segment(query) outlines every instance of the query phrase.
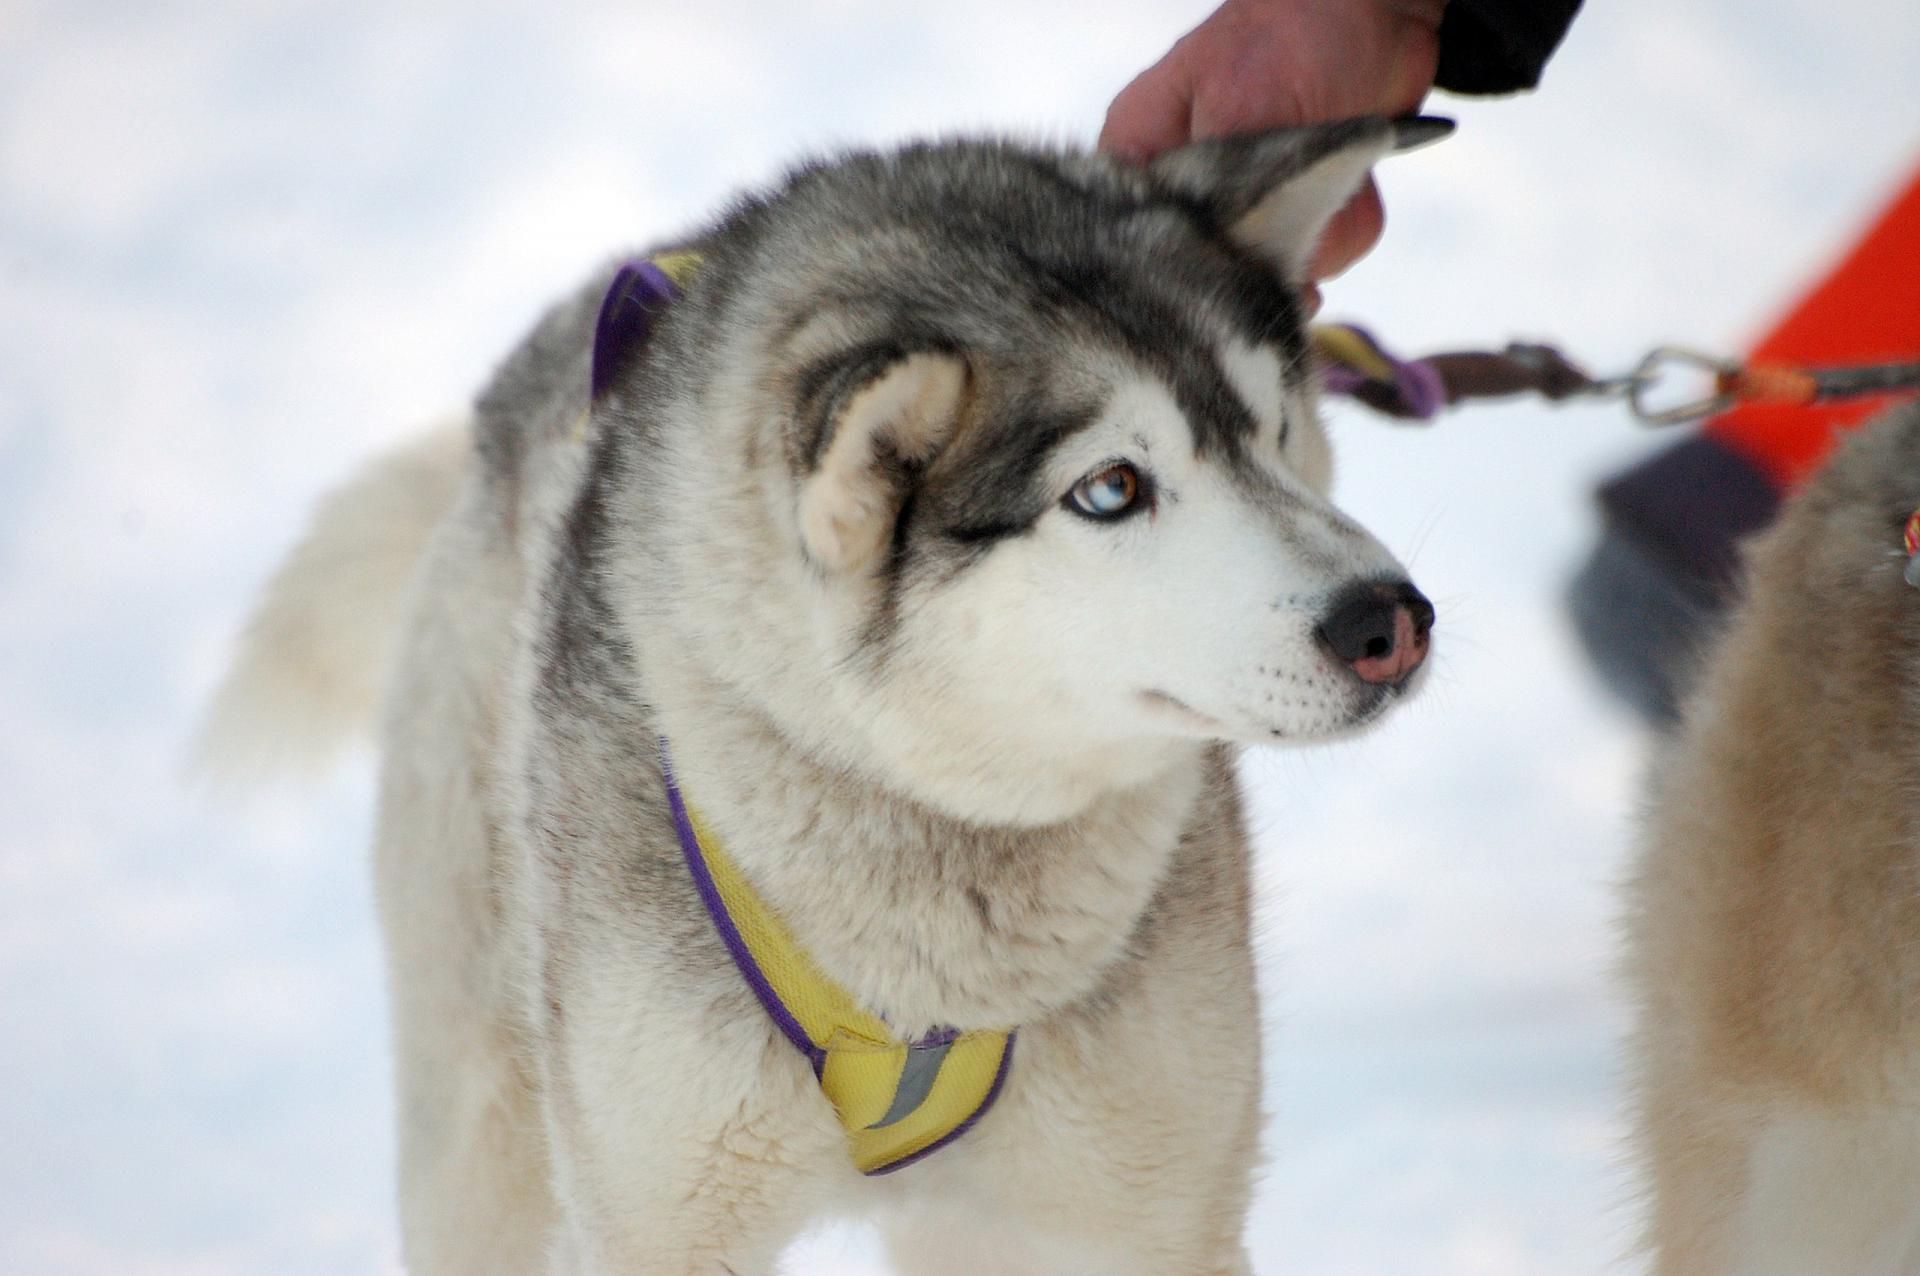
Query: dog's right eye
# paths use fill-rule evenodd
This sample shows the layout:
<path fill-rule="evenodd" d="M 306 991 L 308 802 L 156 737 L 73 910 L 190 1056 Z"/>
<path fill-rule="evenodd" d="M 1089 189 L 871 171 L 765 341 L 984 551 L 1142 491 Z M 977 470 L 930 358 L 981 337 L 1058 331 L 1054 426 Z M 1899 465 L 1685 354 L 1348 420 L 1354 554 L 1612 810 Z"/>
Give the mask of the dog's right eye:
<path fill-rule="evenodd" d="M 1107 465 L 1079 480 L 1068 492 L 1065 503 L 1078 514 L 1098 520 L 1109 520 L 1122 516 L 1138 506 L 1145 485 L 1137 470 L 1129 463 L 1120 462 Z"/>

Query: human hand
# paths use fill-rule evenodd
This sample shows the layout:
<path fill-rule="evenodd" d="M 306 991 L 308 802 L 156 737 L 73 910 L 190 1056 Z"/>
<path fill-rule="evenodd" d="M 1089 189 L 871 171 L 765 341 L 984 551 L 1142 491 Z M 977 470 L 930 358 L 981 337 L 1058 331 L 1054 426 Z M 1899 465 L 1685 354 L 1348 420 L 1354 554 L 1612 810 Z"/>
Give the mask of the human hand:
<path fill-rule="evenodd" d="M 1446 0 L 1228 0 L 1122 90 L 1110 106 L 1100 138 L 1100 147 L 1137 162 L 1194 139 L 1372 114 L 1396 116 L 1413 112 L 1431 87 L 1439 56 L 1438 29 Z M 1308 268 L 1311 280 L 1327 279 L 1343 271 L 1374 245 L 1384 225 L 1384 209 L 1371 179 L 1328 224 Z"/>

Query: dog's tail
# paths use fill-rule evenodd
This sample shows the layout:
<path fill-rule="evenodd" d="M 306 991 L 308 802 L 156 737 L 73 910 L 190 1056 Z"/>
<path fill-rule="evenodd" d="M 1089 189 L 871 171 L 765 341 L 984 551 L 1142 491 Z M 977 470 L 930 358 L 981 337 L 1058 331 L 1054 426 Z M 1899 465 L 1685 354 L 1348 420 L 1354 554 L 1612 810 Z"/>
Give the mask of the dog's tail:
<path fill-rule="evenodd" d="M 221 785 L 254 783 L 284 776 L 311 776 L 375 718 L 395 659 L 411 585 L 433 535 L 456 501 L 471 449 L 471 424 L 464 420 L 381 456 L 320 501 L 307 533 L 268 582 L 240 638 L 236 655 L 214 697 L 187 761 L 193 779 Z"/>

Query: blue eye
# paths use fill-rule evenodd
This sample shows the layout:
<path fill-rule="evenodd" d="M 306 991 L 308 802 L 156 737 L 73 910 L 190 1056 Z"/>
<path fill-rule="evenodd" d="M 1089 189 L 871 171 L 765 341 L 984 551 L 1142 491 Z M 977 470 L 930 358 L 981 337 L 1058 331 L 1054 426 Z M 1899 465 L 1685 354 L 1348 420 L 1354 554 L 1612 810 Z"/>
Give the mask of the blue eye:
<path fill-rule="evenodd" d="M 1117 518 L 1138 504 L 1143 485 L 1139 475 L 1132 465 L 1122 462 L 1108 465 L 1081 479 L 1068 493 L 1067 502 L 1072 509 L 1087 517 L 1103 520 Z"/>

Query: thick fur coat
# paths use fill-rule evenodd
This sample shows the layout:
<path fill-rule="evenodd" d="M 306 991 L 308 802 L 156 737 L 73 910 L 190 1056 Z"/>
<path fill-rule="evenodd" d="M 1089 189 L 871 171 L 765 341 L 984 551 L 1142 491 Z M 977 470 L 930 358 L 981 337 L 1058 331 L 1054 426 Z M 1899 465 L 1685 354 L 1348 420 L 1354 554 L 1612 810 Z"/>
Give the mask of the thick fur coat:
<path fill-rule="evenodd" d="M 1412 687 L 1432 615 L 1388 551 L 1332 505 L 1295 280 L 1318 229 L 1380 156 L 1437 130 L 1376 120 L 1194 145 L 1142 170 L 1100 157 L 995 143 L 945 142 L 809 165 L 674 248 L 701 253 L 700 271 L 637 348 L 612 350 L 612 387 L 588 401 L 595 316 L 610 270 L 548 314 L 479 398 L 470 426 L 381 464 L 335 501 L 269 593 L 215 721 L 332 739 L 337 685 L 358 705 L 384 686 L 377 883 L 393 981 L 405 1257 L 418 1273 L 758 1273 L 812 1217 L 842 1210 L 877 1215 L 903 1272 L 1237 1273 L 1248 1270 L 1241 1233 L 1260 1133 L 1260 1031 L 1249 942 L 1248 849 L 1230 765 L 1235 744 L 1317 741 L 1364 727 Z M 834 1111 L 735 969 L 689 879 L 662 793 L 661 738 L 688 793 L 760 894 L 831 977 L 906 1038 L 944 1026 L 1017 1026 L 1019 1049 L 999 1103 L 964 1139 L 901 1174 L 869 1181 L 853 1171 Z"/>
<path fill-rule="evenodd" d="M 1907 1276 L 1920 1270 L 1920 591 L 1904 581 L 1903 525 L 1920 505 L 1920 409 L 1908 408 L 1861 429 L 1789 505 L 1778 525 L 1752 546 L 1747 590 L 1725 634 L 1707 654 L 1679 736 L 1658 768 L 1647 841 L 1633 887 L 1631 969 L 1641 1004 L 1634 1062 L 1640 1102 L 1636 1142 L 1651 1194 L 1649 1239 L 1659 1273 L 1681 1276 Z"/>

